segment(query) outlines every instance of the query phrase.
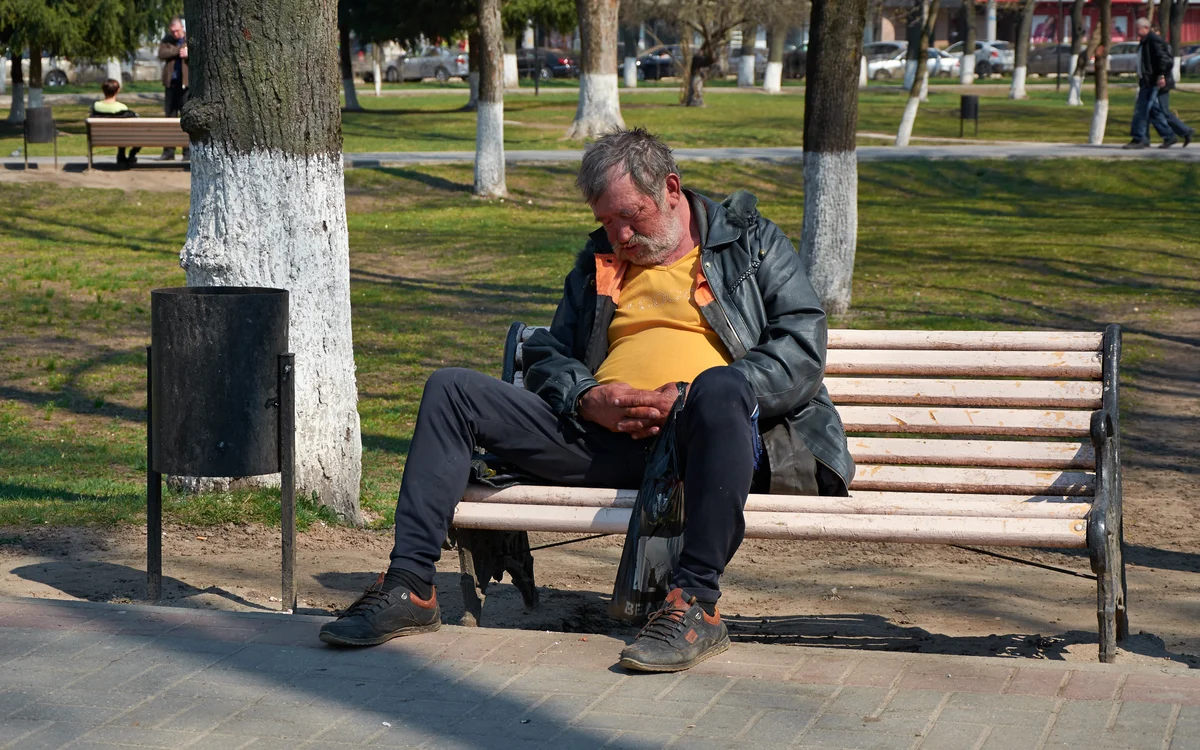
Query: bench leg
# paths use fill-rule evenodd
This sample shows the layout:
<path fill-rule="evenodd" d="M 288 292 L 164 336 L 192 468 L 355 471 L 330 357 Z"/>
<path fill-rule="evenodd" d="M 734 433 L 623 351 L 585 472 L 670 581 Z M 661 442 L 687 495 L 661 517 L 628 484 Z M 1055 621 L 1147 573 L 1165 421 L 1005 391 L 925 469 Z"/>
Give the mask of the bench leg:
<path fill-rule="evenodd" d="M 478 626 L 481 622 L 487 587 L 492 580 L 500 581 L 506 572 L 521 594 L 526 608 L 534 608 L 540 599 L 534 580 L 533 561 L 526 532 L 454 529 L 452 534 L 459 551 L 460 567 L 460 583 L 464 604 L 464 613 L 461 625 Z"/>

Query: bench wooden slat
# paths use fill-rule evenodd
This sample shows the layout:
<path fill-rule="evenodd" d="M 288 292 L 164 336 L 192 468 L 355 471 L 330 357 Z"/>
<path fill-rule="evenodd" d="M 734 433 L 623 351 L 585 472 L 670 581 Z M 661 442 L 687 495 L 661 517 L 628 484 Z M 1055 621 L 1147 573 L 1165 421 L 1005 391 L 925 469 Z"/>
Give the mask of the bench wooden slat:
<path fill-rule="evenodd" d="M 1094 475 L 1084 472 L 1069 471 L 1009 469 L 924 467 L 858 464 L 850 490 L 869 490 L 907 492 L 970 493 L 984 489 L 997 494 L 1058 494 L 1072 496 L 1094 495 Z"/>
<path fill-rule="evenodd" d="M 1059 495 L 1008 495 L 855 491 L 848 497 L 790 496 L 750 494 L 745 511 L 812 513 L 1047 518 L 1084 519 L 1092 505 L 1084 499 Z M 465 494 L 464 502 L 500 504 L 519 506 L 538 505 L 564 507 L 609 508 L 633 508 L 637 490 L 627 490 L 524 485 L 501 489 L 472 485 Z"/>
<path fill-rule="evenodd" d="M 746 537 L 761 539 L 846 541 L 869 541 L 1075 548 L 1086 546 L 1086 522 L 1078 519 L 968 517 L 810 513 L 782 513 L 746 511 Z M 460 502 L 455 514 L 454 525 L 460 528 L 554 532 L 623 534 L 627 530 L 631 511 L 624 508 L 595 508 Z"/>
<path fill-rule="evenodd" d="M 907 404 L 994 407 L 1027 407 L 1093 409 L 1100 408 L 1102 387 L 1098 381 L 988 380 L 893 378 L 861 378 L 827 377 L 824 382 L 833 401 L 839 404 Z"/>
<path fill-rule="evenodd" d="M 1090 443 L 1078 442 L 1047 442 L 859 437 L 850 437 L 847 444 L 856 463 L 970 466 L 1009 468 L 1075 469 L 1090 470 L 1095 468 L 1094 449 Z"/>
<path fill-rule="evenodd" d="M 926 351 L 846 349 L 830 349 L 827 354 L 826 375 L 888 375 L 892 376 L 1010 378 L 1100 379 L 1101 363 L 1099 352 L 1057 351 L 1038 352 L 1020 351 Z"/>
<path fill-rule="evenodd" d="M 999 435 L 1045 437 L 1087 437 L 1090 433 L 1090 412 L 1062 410 L 1051 411 L 936 407 L 836 406 L 847 432 L 903 433 L 961 435 Z"/>
<path fill-rule="evenodd" d="M 139 146 L 150 147 L 189 146 L 191 137 L 181 128 L 179 118 L 86 118 L 89 142 L 92 147 L 130 147 Z"/>
<path fill-rule="evenodd" d="M 1078 351 L 1093 352 L 1101 350 L 1102 333 L 1049 331 L 1043 332 L 1011 331 L 952 331 L 831 329 L 828 333 L 828 349 L 841 349 L 1004 351 Z"/>

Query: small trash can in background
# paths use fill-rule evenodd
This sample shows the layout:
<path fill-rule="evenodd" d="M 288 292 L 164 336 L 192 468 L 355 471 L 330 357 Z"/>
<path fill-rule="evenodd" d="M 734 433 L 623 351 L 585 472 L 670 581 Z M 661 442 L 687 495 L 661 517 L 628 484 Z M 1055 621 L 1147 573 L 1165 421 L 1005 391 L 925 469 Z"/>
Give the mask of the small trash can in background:
<path fill-rule="evenodd" d="M 962 95 L 960 106 L 960 137 L 964 137 L 965 127 L 965 121 L 969 119 L 974 121 L 974 135 L 978 136 L 979 120 L 979 95 Z"/>
<path fill-rule="evenodd" d="M 179 287 L 151 291 L 151 345 L 148 349 L 147 376 L 148 541 L 147 558 L 149 599 L 161 597 L 161 475 L 198 477 L 242 477 L 280 472 L 283 527 L 283 609 L 294 609 L 294 357 L 288 351 L 289 294 L 286 290 L 251 287 Z"/>

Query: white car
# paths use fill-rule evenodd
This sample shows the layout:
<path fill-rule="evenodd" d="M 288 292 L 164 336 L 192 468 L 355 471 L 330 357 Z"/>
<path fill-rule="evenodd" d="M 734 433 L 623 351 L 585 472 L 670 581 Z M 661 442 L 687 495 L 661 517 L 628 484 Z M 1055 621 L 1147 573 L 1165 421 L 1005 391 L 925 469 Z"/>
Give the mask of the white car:
<path fill-rule="evenodd" d="M 107 77 L 107 67 L 105 63 L 86 60 L 71 60 L 60 57 L 42 57 L 43 83 L 44 88 L 53 88 L 71 84 L 79 84 L 102 83 Z M 161 62 L 157 58 L 157 47 L 140 49 L 132 59 L 121 60 L 121 76 L 123 84 L 134 81 L 161 81 Z M 11 60 L 5 58 L 1 67 L 6 82 L 11 81 Z M 21 61 L 23 77 L 27 87 L 29 83 L 29 60 L 25 59 Z"/>
<path fill-rule="evenodd" d="M 1007 42 L 998 40 L 989 42 L 976 40 L 975 45 L 975 75 L 982 77 L 986 77 L 994 73 L 1012 73 L 1015 66 L 1015 49 Z M 946 48 L 946 52 L 957 57 L 961 56 L 964 43 L 960 41 Z"/>
<path fill-rule="evenodd" d="M 903 79 L 907 60 L 907 48 L 902 48 L 886 58 L 868 62 L 868 77 L 877 81 L 884 81 L 894 79 Z M 928 63 L 928 72 L 931 77 L 952 77 L 958 75 L 960 64 L 959 58 L 931 47 L 927 51 Z"/>

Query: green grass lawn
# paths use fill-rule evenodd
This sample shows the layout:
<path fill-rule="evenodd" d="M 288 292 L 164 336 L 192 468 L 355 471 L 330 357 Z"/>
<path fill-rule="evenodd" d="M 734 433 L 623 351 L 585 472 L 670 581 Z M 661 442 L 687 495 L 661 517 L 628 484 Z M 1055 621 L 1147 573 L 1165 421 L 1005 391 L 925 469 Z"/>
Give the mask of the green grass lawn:
<path fill-rule="evenodd" d="M 667 88 L 625 97 L 622 109 L 627 126 L 644 126 L 678 147 L 757 146 L 802 146 L 803 96 L 796 95 L 771 96 L 714 89 L 709 92 L 706 108 L 686 108 L 678 105 L 678 90 Z M 474 150 L 475 114 L 461 111 L 466 92 L 380 97 L 359 94 L 364 112 L 347 112 L 342 116 L 345 152 Z M 982 100 L 979 138 L 1086 143 L 1092 108 L 1091 92 L 1085 92 L 1085 107 L 1066 107 L 1064 94 L 1034 90 L 1027 101 L 1009 101 L 1002 86 Z M 510 95 L 506 101 L 506 146 L 512 149 L 577 149 L 580 143 L 563 138 L 576 110 L 577 92 L 557 87 L 538 95 Z M 897 87 L 873 87 L 860 96 L 859 131 L 894 135 L 905 103 L 905 93 Z M 958 137 L 959 94 L 934 90 L 920 111 L 914 132 L 916 136 Z M 54 108 L 63 135 L 59 139 L 60 155 L 86 154 L 85 105 L 62 105 Z M 1135 92 L 1127 88 L 1113 88 L 1107 137 L 1111 143 L 1125 140 Z M 1178 93 L 1171 101 L 1185 121 L 1200 122 L 1200 95 Z M 0 122 L 0 154 L 7 156 L 22 146 L 19 128 Z M 144 116 L 160 116 L 160 104 L 133 99 L 128 103 Z M 33 145 L 31 154 L 51 155 L 50 145 Z M 862 144 L 881 145 L 888 141 L 864 137 Z M 98 149 L 96 153 L 111 157 L 116 149 Z"/>
<path fill-rule="evenodd" d="M 899 162 L 863 164 L 860 176 L 860 228 L 853 311 L 833 324 L 854 327 L 989 329 L 1064 328 L 1096 330 L 1139 309 L 1153 321 L 1200 305 L 1200 217 L 1193 206 L 1200 164 L 1088 162 Z M 145 348 L 149 339 L 149 289 L 184 283 L 177 256 L 186 232 L 187 194 L 64 189 L 40 184 L 0 186 L 0 394 L 0 524 L 139 523 L 143 517 Z M 364 450 L 363 502 L 381 525 L 388 525 L 423 382 L 433 369 L 457 364 L 498 374 L 504 333 L 510 321 L 547 322 L 575 253 L 595 221 L 575 195 L 569 166 L 517 167 L 509 172 L 509 201 L 483 201 L 469 197 L 470 166 L 445 166 L 398 170 L 354 170 L 347 175 L 355 346 Z M 743 186 L 760 195 L 762 211 L 798 238 L 803 208 L 801 173 L 793 165 L 688 164 L 684 181 L 715 196 Z M 271 492 L 242 492 L 198 501 L 167 495 L 168 519 L 185 522 L 272 521 L 278 517 Z M 1124 375 L 1136 399 L 1137 365 L 1155 355 L 1155 325 L 1143 324 L 1127 342 Z M 309 504 L 302 508 L 301 525 L 322 516 Z"/>

